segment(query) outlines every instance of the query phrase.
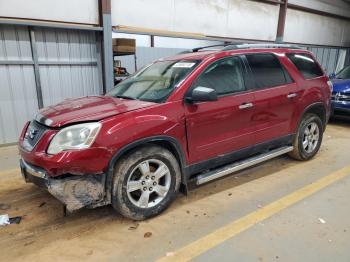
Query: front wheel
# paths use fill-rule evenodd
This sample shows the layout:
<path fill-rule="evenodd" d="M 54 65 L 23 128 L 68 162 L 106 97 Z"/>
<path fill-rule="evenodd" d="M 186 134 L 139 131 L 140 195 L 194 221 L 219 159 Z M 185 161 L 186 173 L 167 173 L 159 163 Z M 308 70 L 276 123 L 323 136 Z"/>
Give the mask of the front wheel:
<path fill-rule="evenodd" d="M 113 183 L 112 200 L 112 204 L 115 209 L 124 216 L 136 220 L 142 220 L 157 215 L 166 209 L 175 198 L 179 189 L 181 177 L 178 163 L 175 157 L 166 149 L 156 146 L 149 146 L 135 150 L 119 161 L 115 169 Z"/>
<path fill-rule="evenodd" d="M 322 142 L 323 134 L 323 125 L 321 120 L 318 115 L 312 114 L 306 114 L 303 118 L 300 124 L 293 144 L 294 150 L 288 154 L 293 158 L 299 160 L 308 160 L 315 156 L 319 149 Z"/>

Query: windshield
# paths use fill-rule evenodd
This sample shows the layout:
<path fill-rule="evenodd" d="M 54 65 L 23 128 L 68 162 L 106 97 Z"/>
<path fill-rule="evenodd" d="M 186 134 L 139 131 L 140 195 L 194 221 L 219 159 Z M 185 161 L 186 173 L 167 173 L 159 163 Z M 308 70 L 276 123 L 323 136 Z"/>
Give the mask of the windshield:
<path fill-rule="evenodd" d="M 336 78 L 339 79 L 350 79 L 350 66 L 348 66 L 344 68 L 337 74 L 336 73 Z"/>
<path fill-rule="evenodd" d="M 140 70 L 130 77 L 118 84 L 110 91 L 105 95 L 109 96 L 128 99 L 134 99 L 153 102 L 163 102 L 173 91 L 177 86 L 196 66 L 200 62 L 197 60 L 182 60 L 180 61 L 158 61 Z"/>

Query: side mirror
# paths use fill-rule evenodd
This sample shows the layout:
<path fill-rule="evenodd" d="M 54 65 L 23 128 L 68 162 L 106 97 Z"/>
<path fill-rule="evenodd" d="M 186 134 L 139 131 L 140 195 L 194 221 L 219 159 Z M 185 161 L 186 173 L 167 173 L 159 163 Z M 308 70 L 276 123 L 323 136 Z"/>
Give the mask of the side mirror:
<path fill-rule="evenodd" d="M 331 73 L 329 76 L 330 79 L 335 79 L 336 78 L 336 74 L 335 73 Z"/>
<path fill-rule="evenodd" d="M 216 91 L 214 89 L 200 86 L 194 88 L 191 95 L 192 96 L 186 97 L 186 101 L 190 102 L 191 103 L 199 102 L 212 101 L 217 101 L 218 99 Z"/>

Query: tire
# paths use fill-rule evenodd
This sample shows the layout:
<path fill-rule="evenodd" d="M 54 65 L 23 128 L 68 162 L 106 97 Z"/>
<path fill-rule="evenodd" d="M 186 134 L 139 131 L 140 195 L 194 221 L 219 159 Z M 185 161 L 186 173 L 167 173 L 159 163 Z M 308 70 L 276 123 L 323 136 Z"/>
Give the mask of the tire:
<path fill-rule="evenodd" d="M 289 154 L 289 156 L 297 160 L 305 161 L 311 159 L 316 155 L 319 150 L 323 137 L 323 125 L 320 117 L 314 114 L 309 113 L 304 116 L 298 128 L 298 130 L 294 140 L 293 145 L 294 149 Z"/>
<path fill-rule="evenodd" d="M 174 200 L 179 190 L 181 178 L 181 172 L 178 162 L 172 153 L 166 149 L 158 146 L 148 146 L 134 150 L 119 161 L 116 165 L 112 184 L 112 206 L 122 215 L 133 220 L 143 220 L 157 215 L 164 211 Z"/>

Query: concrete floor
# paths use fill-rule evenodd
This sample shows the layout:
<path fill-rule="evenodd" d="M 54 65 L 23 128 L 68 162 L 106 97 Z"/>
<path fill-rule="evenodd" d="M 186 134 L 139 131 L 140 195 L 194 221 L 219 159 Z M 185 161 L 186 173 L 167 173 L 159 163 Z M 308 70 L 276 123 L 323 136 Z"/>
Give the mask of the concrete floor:
<path fill-rule="evenodd" d="M 188 197 L 180 195 L 174 204 L 160 216 L 143 222 L 134 222 L 123 218 L 114 212 L 111 207 L 104 207 L 92 210 L 82 210 L 67 217 L 62 217 L 62 205 L 46 192 L 22 181 L 17 165 L 18 161 L 17 151 L 15 147 L 0 148 L 0 203 L 8 206 L 0 205 L 0 213 L 23 217 L 21 224 L 0 227 L 0 240 L 1 260 L 6 261 L 86 260 L 91 261 L 154 261 L 161 258 L 178 262 L 181 249 L 210 234 L 215 234 L 216 230 L 235 222 L 250 214 L 258 213 L 270 204 L 345 167 L 350 167 L 350 121 L 331 121 L 326 131 L 323 144 L 319 153 L 313 160 L 306 162 L 298 162 L 283 156 L 255 167 L 193 190 Z M 350 241 L 350 172 L 342 178 L 311 195 L 263 220 L 258 220 L 245 230 L 205 250 L 192 259 L 196 261 L 350 261 L 349 245 Z"/>

